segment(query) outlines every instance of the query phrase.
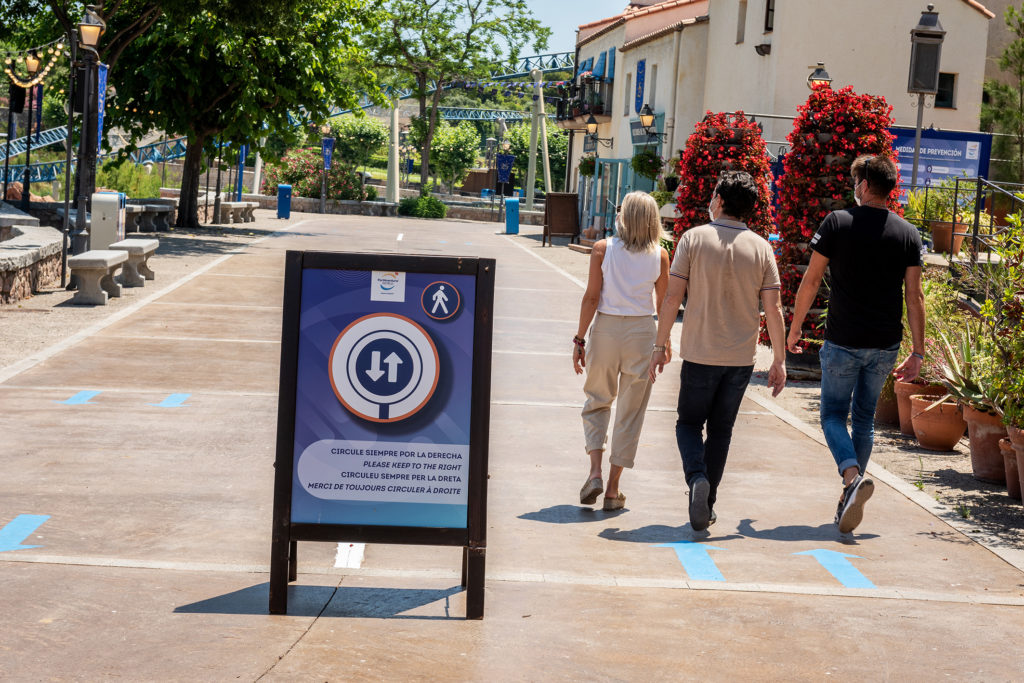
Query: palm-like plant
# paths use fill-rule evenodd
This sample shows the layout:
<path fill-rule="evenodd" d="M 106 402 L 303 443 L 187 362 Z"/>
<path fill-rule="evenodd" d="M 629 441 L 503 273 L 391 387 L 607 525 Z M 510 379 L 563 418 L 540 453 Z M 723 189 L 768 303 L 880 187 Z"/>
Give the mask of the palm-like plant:
<path fill-rule="evenodd" d="M 940 381 L 946 388 L 949 396 L 953 396 L 978 411 L 993 413 L 998 411 L 976 369 L 977 358 L 985 350 L 980 330 L 969 322 L 953 340 L 943 331 L 938 331 L 939 340 L 944 362 L 941 366 L 942 377 Z"/>

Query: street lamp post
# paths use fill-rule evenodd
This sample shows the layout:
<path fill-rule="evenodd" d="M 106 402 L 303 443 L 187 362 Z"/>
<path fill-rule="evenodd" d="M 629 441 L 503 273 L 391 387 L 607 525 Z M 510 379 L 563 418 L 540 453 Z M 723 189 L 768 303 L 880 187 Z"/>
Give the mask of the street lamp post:
<path fill-rule="evenodd" d="M 83 98 L 81 133 L 80 138 L 81 177 L 77 181 L 78 191 L 75 232 L 72 237 L 72 253 L 78 255 L 88 250 L 89 234 L 86 222 L 88 198 L 95 180 L 96 146 L 90 143 L 95 123 L 90 120 L 90 113 L 94 105 L 93 97 L 92 73 L 94 64 L 99 62 L 99 55 L 96 49 L 100 38 L 105 30 L 105 24 L 96 13 L 97 5 L 87 5 L 84 17 L 79 24 L 79 49 L 83 57 L 84 73 L 82 88 Z"/>
<path fill-rule="evenodd" d="M 923 115 L 926 95 L 935 95 L 938 90 L 941 48 L 945 33 L 938 19 L 938 12 L 934 12 L 934 4 L 928 4 L 926 10 L 922 12 L 919 22 L 910 32 L 912 45 L 908 86 L 908 93 L 918 94 L 914 153 L 911 184 L 911 189 L 915 189 L 917 185 Z"/>
<path fill-rule="evenodd" d="M 22 199 L 22 210 L 28 211 L 30 203 L 30 197 L 31 171 L 30 164 L 32 145 L 32 125 L 35 85 L 30 85 L 28 92 L 28 114 L 25 167 L 23 178 Z M 40 60 L 36 51 L 32 50 L 25 58 L 25 64 L 30 80 L 35 76 L 39 68 Z"/>

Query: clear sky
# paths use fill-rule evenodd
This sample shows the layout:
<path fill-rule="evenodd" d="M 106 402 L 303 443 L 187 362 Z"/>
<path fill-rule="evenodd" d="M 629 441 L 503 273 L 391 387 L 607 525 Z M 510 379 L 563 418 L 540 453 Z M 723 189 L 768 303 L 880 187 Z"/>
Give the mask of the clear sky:
<path fill-rule="evenodd" d="M 575 31 L 578 25 L 621 13 L 630 0 L 527 0 L 527 3 L 537 18 L 545 25 L 553 29 L 547 52 L 562 52 L 575 50 Z"/>

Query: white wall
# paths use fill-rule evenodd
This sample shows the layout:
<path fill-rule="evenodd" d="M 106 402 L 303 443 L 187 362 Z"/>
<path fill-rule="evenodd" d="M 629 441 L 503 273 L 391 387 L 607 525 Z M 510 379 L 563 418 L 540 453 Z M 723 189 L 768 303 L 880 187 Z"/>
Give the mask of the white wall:
<path fill-rule="evenodd" d="M 906 93 L 911 49 L 910 31 L 918 22 L 923 6 L 918 3 L 883 0 L 859 0 L 855 5 L 833 0 L 832 21 L 845 28 L 839 35 L 824 30 L 808 31 L 802 18 L 821 10 L 821 0 L 790 0 L 777 4 L 773 51 L 777 47 L 779 81 L 773 106 L 777 112 L 794 109 L 807 95 L 807 87 L 798 77 L 809 73 L 808 66 L 823 60 L 836 89 L 850 85 L 858 92 L 882 95 L 892 107 L 896 125 L 913 127 L 917 122 L 916 96 Z M 924 125 L 947 129 L 978 130 L 985 65 L 989 18 L 960 0 L 933 0 L 941 23 L 947 32 L 943 44 L 940 70 L 957 74 L 956 109 L 925 108 Z"/>
<path fill-rule="evenodd" d="M 916 123 L 916 97 L 906 93 L 910 54 L 910 29 L 916 25 L 925 4 L 886 0 L 777 0 L 773 32 L 764 33 L 764 0 L 748 0 L 747 21 L 744 42 L 736 44 L 736 28 L 739 0 L 716 0 L 711 4 L 705 97 L 706 108 L 715 111 L 742 109 L 747 112 L 793 116 L 809 94 L 805 80 L 816 62 L 824 62 L 835 90 L 851 84 L 857 92 L 883 95 L 892 107 L 896 125 L 913 127 Z M 941 71 L 957 74 L 956 109 L 926 108 L 924 126 L 977 131 L 984 74 L 989 18 L 960 0 L 933 0 L 946 33 L 942 54 Z M 764 122 L 766 139 L 782 141 L 791 128 L 789 122 Z M 765 56 L 757 56 L 753 46 L 770 41 L 771 53 Z"/>

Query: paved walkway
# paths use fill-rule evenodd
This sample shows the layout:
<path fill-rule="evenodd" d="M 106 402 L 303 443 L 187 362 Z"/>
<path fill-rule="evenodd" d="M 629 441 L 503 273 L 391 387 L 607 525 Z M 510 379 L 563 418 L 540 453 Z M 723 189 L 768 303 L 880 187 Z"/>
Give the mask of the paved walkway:
<path fill-rule="evenodd" d="M 856 537 L 841 540 L 831 523 L 837 490 L 831 457 L 820 443 L 782 419 L 767 401 L 744 401 L 711 535 L 692 533 L 686 521 L 685 487 L 673 436 L 678 363 L 656 384 L 635 469 L 623 475 L 627 510 L 604 514 L 575 504 L 586 470 L 579 413 L 583 381 L 572 373 L 568 357 L 582 288 L 541 256 L 535 239 L 495 235 L 495 224 L 299 215 L 276 234 L 205 263 L 155 295 L 138 300 L 0 377 L 0 528 L 0 582 L 4 604 L 0 630 L 0 680 L 539 680 L 818 679 L 1014 679 L 1021 675 L 1020 634 L 1024 632 L 1024 572 L 979 545 L 891 487 L 880 484 Z M 300 543 L 299 581 L 291 588 L 288 616 L 266 615 L 283 267 L 285 249 L 393 251 L 497 258 L 486 613 L 484 621 L 465 622 L 457 548 Z"/>

